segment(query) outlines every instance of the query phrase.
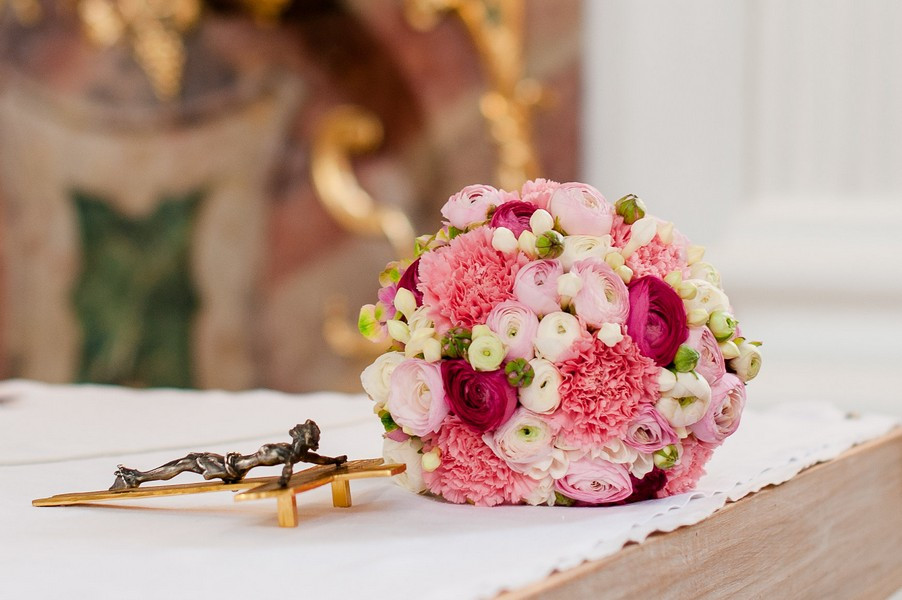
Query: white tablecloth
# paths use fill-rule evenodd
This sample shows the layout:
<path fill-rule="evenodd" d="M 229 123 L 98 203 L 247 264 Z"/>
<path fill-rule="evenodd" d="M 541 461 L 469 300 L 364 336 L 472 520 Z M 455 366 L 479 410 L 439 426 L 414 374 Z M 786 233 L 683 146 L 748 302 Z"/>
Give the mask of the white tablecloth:
<path fill-rule="evenodd" d="M 653 531 L 668 531 L 700 521 L 725 505 L 765 486 L 785 482 L 807 466 L 833 458 L 851 446 L 882 435 L 899 423 L 896 418 L 872 415 L 850 418 L 829 406 L 789 404 L 764 412 L 748 408 L 739 431 L 715 453 L 697 492 L 615 508 L 477 507 L 452 505 L 411 494 L 383 479 L 353 482 L 353 508 L 332 508 L 328 486 L 299 496 L 300 524 L 296 529 L 276 527 L 274 501 L 235 503 L 228 493 L 150 499 L 100 506 L 34 508 L 30 500 L 63 492 L 106 489 L 116 463 L 147 469 L 193 450 L 251 452 L 264 442 L 288 440 L 287 430 L 296 423 L 313 417 L 323 430 L 321 452 L 366 459 L 381 454 L 381 427 L 365 397 L 326 393 L 298 396 L 262 391 L 235 394 L 165 390 L 139 391 L 97 386 L 53 386 L 13 380 L 0 385 L 0 589 L 8 598 L 125 598 L 289 595 L 306 598 L 482 598 L 541 579 L 556 569 L 564 569 L 617 552 L 627 541 L 642 541 Z"/>

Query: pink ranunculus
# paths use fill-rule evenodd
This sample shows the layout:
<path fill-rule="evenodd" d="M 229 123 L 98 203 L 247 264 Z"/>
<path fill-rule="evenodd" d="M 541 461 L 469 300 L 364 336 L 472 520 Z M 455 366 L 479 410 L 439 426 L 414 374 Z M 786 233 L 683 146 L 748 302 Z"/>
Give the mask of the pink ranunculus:
<path fill-rule="evenodd" d="M 718 445 L 735 432 L 739 425 L 746 398 L 745 384 L 736 376 L 730 373 L 725 375 L 715 384 L 711 386 L 712 398 L 707 411 L 702 419 L 690 426 L 691 431 L 701 442 Z"/>
<path fill-rule="evenodd" d="M 627 425 L 623 438 L 623 442 L 636 450 L 647 453 L 654 452 L 669 445 L 679 443 L 679 438 L 667 421 L 652 405 L 644 405 L 636 417 Z"/>
<path fill-rule="evenodd" d="M 529 360 L 534 357 L 534 344 L 539 324 L 538 316 L 525 305 L 519 302 L 511 300 L 498 304 L 489 314 L 486 320 L 486 324 L 494 333 L 498 335 L 508 348 L 506 358 L 510 360 L 521 358 Z"/>
<path fill-rule="evenodd" d="M 419 270 L 420 282 L 418 286 L 424 295 L 423 304 L 428 307 L 428 317 L 432 319 L 439 334 L 443 334 L 453 326 L 470 329 L 475 325 L 484 323 L 488 314 L 499 303 L 513 298 L 513 286 L 517 272 L 529 259 L 522 253 L 505 254 L 492 248 L 492 228 L 481 227 L 456 237 L 447 245 L 421 255 Z"/>
<path fill-rule="evenodd" d="M 543 315 L 556 312 L 561 310 L 557 281 L 563 273 L 563 268 L 558 260 L 537 260 L 527 264 L 519 270 L 514 282 L 513 293 L 516 299 L 528 307 L 538 315 Z"/>
<path fill-rule="evenodd" d="M 507 198 L 504 192 L 488 185 L 472 185 L 464 188 L 459 192 L 450 197 L 440 211 L 450 225 L 464 231 L 470 226 L 482 223 L 487 220 L 488 213 L 492 207 L 499 206 Z"/>
<path fill-rule="evenodd" d="M 523 201 L 533 203 L 539 208 L 547 210 L 551 198 L 554 193 L 562 184 L 554 181 L 538 178 L 538 179 L 525 182 L 521 188 L 521 197 Z"/>
<path fill-rule="evenodd" d="M 421 436 L 438 430 L 443 419 L 447 416 L 449 409 L 443 385 L 442 374 L 438 365 L 419 359 L 412 358 L 404 361 L 397 366 L 392 373 L 388 400 L 386 406 L 394 421 L 412 435 Z"/>
<path fill-rule="evenodd" d="M 631 282 L 628 287 L 629 293 L 630 310 L 627 320 L 627 333 L 636 343 L 643 355 L 653 359 L 658 366 L 665 366 L 671 363 L 679 347 L 687 338 L 688 330 L 683 302 L 679 295 L 664 281 L 652 276 L 646 276 Z"/>
<path fill-rule="evenodd" d="M 517 402 L 516 390 L 508 383 L 504 369 L 486 372 L 476 371 L 466 360 L 459 359 L 441 361 L 441 374 L 448 403 L 452 413 L 477 432 L 482 433 L 495 429 L 507 421 L 516 408 Z"/>
<path fill-rule="evenodd" d="M 605 323 L 623 324 L 626 320 L 629 310 L 629 293 L 622 279 L 604 261 L 593 258 L 575 261 L 570 272 L 578 276 L 582 282 L 582 286 L 572 302 L 576 314 L 592 327 L 599 328 Z"/>
<path fill-rule="evenodd" d="M 564 183 L 556 190 L 549 201 L 548 210 L 568 235 L 585 235 L 602 236 L 610 233 L 613 221 L 614 211 L 613 206 L 607 202 L 600 192 L 590 185 L 581 183 Z"/>
<path fill-rule="evenodd" d="M 440 451 L 440 466 L 432 472 L 423 471 L 423 478 L 428 490 L 451 502 L 460 504 L 471 502 L 478 506 L 492 506 L 505 503 L 516 504 L 533 495 L 540 483 L 531 477 L 514 471 L 486 445 L 479 433 L 475 432 L 457 416 L 452 415 L 446 419 L 438 433 L 423 438 L 423 453 L 429 452 L 437 447 Z"/>
<path fill-rule="evenodd" d="M 419 269 L 420 259 L 416 258 L 407 268 L 401 276 L 397 286 L 409 290 L 413 295 L 416 301 L 417 306 L 422 306 L 423 302 L 423 293 L 419 289 Z"/>
<path fill-rule="evenodd" d="M 630 496 L 633 490 L 630 476 L 626 466 L 599 459 L 584 458 L 570 463 L 567 474 L 556 482 L 555 487 L 558 492 L 571 499 L 592 504 L 598 504 L 621 501 Z"/>
<path fill-rule="evenodd" d="M 685 344 L 696 350 L 699 356 L 695 371 L 707 380 L 710 385 L 714 386 L 723 376 L 726 372 L 725 359 L 713 334 L 707 326 L 689 328 L 689 333 Z"/>
<path fill-rule="evenodd" d="M 501 205 L 495 210 L 490 223 L 491 227 L 504 227 L 512 231 L 515 237 L 519 237 L 522 232 L 530 229 L 530 219 L 538 207 L 533 203 L 516 200 L 507 202 Z"/>

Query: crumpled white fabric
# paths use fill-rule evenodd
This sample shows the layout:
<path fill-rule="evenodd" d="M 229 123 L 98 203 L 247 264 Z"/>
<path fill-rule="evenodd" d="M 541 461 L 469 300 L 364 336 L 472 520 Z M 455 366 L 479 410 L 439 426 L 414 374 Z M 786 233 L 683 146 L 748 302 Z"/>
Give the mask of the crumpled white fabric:
<path fill-rule="evenodd" d="M 883 435 L 899 423 L 897 418 L 872 415 L 850 418 L 830 406 L 789 404 L 764 412 L 748 408 L 738 431 L 715 454 L 696 491 L 670 498 L 611 508 L 510 507 L 481 508 L 448 504 L 412 494 L 382 479 L 353 482 L 353 508 L 332 508 L 328 486 L 299 496 L 300 524 L 296 530 L 276 527 L 274 501 L 234 503 L 227 493 L 151 499 L 99 506 L 40 508 L 30 506 L 31 499 L 64 492 L 107 488 L 116 463 L 147 469 L 193 450 L 250 452 L 263 442 L 287 440 L 288 428 L 311 417 L 323 428 L 321 452 L 360 458 L 379 456 L 381 448 L 380 425 L 365 397 L 325 393 L 295 396 L 265 391 L 233 394 L 166 390 L 139 391 L 95 386 L 51 386 L 15 380 L 0 384 L 0 579 L 8 597 L 50 598 L 116 595 L 121 598 L 266 595 L 287 593 L 312 598 L 482 598 L 540 580 L 556 569 L 566 569 L 616 552 L 626 543 L 703 520 L 725 504 L 769 485 L 783 483 L 810 465 L 833 458 L 851 446 Z"/>

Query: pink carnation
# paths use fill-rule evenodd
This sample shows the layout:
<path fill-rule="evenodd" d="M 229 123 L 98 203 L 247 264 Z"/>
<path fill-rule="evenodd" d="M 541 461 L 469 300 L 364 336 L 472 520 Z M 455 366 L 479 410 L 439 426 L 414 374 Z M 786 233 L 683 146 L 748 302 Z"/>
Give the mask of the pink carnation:
<path fill-rule="evenodd" d="M 550 199 L 553 194 L 561 185 L 560 183 L 553 181 L 539 178 L 539 179 L 528 181 L 524 183 L 521 189 L 521 199 L 526 202 L 531 202 L 540 208 L 547 210 Z"/>
<path fill-rule="evenodd" d="M 438 433 L 423 438 L 423 451 L 428 452 L 438 445 L 440 450 L 441 464 L 435 471 L 422 473 L 428 490 L 452 502 L 460 504 L 470 502 L 479 506 L 492 506 L 503 503 L 519 503 L 535 489 L 539 482 L 525 475 L 513 471 L 502 459 L 498 457 L 482 439 L 482 435 L 473 431 L 454 415 L 447 417 Z"/>
<path fill-rule="evenodd" d="M 584 448 L 599 447 L 611 437 L 622 437 L 626 427 L 638 414 L 643 405 L 654 403 L 658 398 L 657 368 L 653 360 L 642 355 L 630 336 L 624 336 L 623 341 L 610 348 L 595 337 L 584 338 L 576 342 L 578 349 L 577 356 L 563 362 L 559 367 L 562 377 L 560 388 L 561 402 L 557 417 L 561 420 L 561 429 L 567 441 Z"/>
<path fill-rule="evenodd" d="M 428 314 L 435 324 L 438 333 L 444 333 L 453 326 L 468 328 L 484 323 L 488 315 L 497 304 L 513 298 L 513 285 L 517 272 L 529 259 L 521 253 L 510 255 L 497 251 L 492 246 L 492 228 L 480 227 L 469 232 L 457 236 L 447 245 L 426 253 L 420 257 L 419 275 L 420 279 L 419 288 L 423 293 L 423 303 L 430 308 Z"/>
<path fill-rule="evenodd" d="M 682 447 L 682 453 L 678 463 L 670 469 L 665 471 L 667 477 L 667 481 L 663 489 L 657 493 L 660 498 L 683 493 L 693 489 L 698 481 L 705 473 L 704 466 L 708 461 L 713 453 L 712 449 L 704 447 L 691 435 L 681 441 Z"/>
<path fill-rule="evenodd" d="M 672 244 L 665 244 L 656 234 L 650 242 L 636 250 L 626 261 L 626 265 L 633 270 L 635 278 L 652 275 L 662 279 L 670 272 L 678 270 L 688 277 L 689 273 L 687 258 L 688 239 L 678 231 L 674 230 Z M 630 240 L 631 226 L 626 224 L 619 215 L 615 215 L 612 230 L 613 242 L 615 246 L 622 248 Z"/>

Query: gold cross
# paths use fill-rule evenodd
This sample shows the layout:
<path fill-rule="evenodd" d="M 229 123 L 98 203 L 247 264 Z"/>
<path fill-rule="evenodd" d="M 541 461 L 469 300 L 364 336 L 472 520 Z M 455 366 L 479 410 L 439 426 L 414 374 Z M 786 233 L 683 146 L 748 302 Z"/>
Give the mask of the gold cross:
<path fill-rule="evenodd" d="M 296 527 L 298 523 L 296 495 L 327 484 L 332 484 L 333 507 L 350 507 L 352 503 L 349 481 L 353 479 L 394 476 L 405 471 L 406 464 L 384 464 L 383 459 L 368 459 L 348 462 L 338 467 L 331 465 L 312 467 L 294 474 L 285 488 L 279 486 L 278 477 L 249 478 L 235 483 L 225 483 L 217 481 L 184 484 L 151 486 L 127 489 L 59 494 L 50 497 L 32 500 L 33 506 L 68 506 L 108 500 L 119 500 L 225 491 L 242 491 L 234 496 L 234 501 L 242 501 L 276 497 L 278 522 L 281 527 Z"/>

